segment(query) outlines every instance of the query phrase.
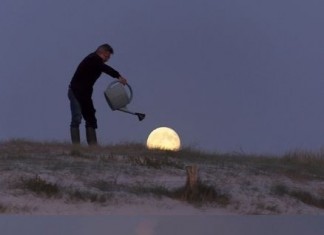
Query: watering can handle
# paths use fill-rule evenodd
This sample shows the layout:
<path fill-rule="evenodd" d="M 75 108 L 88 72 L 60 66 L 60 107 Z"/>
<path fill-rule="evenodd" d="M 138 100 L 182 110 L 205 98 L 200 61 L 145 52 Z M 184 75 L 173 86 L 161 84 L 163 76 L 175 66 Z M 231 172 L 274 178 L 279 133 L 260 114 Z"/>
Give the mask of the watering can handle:
<path fill-rule="evenodd" d="M 128 88 L 130 97 L 129 98 L 129 102 L 132 100 L 133 96 L 133 91 L 131 87 L 127 82 L 126 84 L 124 85 Z M 116 84 L 118 83 L 122 83 L 120 81 L 116 80 L 112 82 L 107 86 L 110 88 Z"/>

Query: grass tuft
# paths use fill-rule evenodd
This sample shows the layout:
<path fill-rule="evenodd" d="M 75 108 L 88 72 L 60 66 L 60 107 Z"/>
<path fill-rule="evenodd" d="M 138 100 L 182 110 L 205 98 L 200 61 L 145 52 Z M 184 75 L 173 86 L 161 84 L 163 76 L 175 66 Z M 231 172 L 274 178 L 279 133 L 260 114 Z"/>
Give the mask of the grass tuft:
<path fill-rule="evenodd" d="M 92 192 L 78 190 L 74 190 L 68 193 L 69 196 L 69 200 L 74 201 L 88 201 L 96 203 L 104 203 L 108 201 L 112 196 L 109 194 L 99 194 Z"/>
<path fill-rule="evenodd" d="M 171 195 L 170 191 L 164 186 L 160 185 L 152 186 L 148 186 L 144 187 L 143 185 L 139 184 L 130 188 L 129 191 L 130 192 L 137 195 L 152 195 L 158 198 L 160 198 L 164 196 L 170 197 Z"/>
<path fill-rule="evenodd" d="M 2 204 L 0 204 L 0 213 L 2 213 L 2 214 L 7 212 L 8 208 L 7 210 L 7 207 Z"/>
<path fill-rule="evenodd" d="M 199 180 L 194 188 L 192 188 L 185 186 L 178 189 L 174 190 L 171 194 L 173 198 L 188 202 L 195 205 L 200 206 L 210 203 L 215 203 L 222 206 L 227 206 L 230 202 L 230 198 L 228 195 L 220 193 L 213 187 Z"/>
<path fill-rule="evenodd" d="M 28 179 L 22 179 L 23 187 L 23 188 L 28 190 L 38 195 L 44 196 L 51 197 L 57 196 L 59 193 L 59 189 L 57 185 L 52 183 L 47 182 L 39 177 L 37 174 L 34 178 Z"/>
<path fill-rule="evenodd" d="M 135 165 L 144 166 L 150 168 L 157 169 L 161 169 L 164 167 L 173 167 L 177 169 L 183 169 L 183 164 L 181 164 L 178 162 L 166 156 L 159 157 L 147 156 L 141 156 L 139 157 L 130 157 L 130 159 L 131 163 Z"/>
<path fill-rule="evenodd" d="M 278 185 L 273 186 L 271 190 L 272 194 L 276 195 L 281 196 L 287 195 L 289 193 L 289 189 L 286 185 L 280 184 L 276 184 Z"/>
<path fill-rule="evenodd" d="M 222 194 L 216 191 L 215 188 L 202 182 L 198 182 L 197 187 L 191 189 L 187 187 L 183 187 L 171 190 L 164 186 L 155 186 L 145 187 L 141 185 L 137 185 L 131 188 L 130 192 L 139 195 L 151 195 L 155 196 L 159 198 L 163 197 L 163 196 L 182 201 L 185 201 L 196 206 L 201 206 L 206 205 L 211 203 L 215 203 L 222 206 L 227 206 L 230 202 L 230 198 L 228 195 Z"/>
<path fill-rule="evenodd" d="M 287 186 L 280 184 L 276 185 L 272 188 L 272 193 L 279 196 L 284 196 L 286 195 L 294 198 L 308 205 L 323 209 L 324 209 L 324 200 L 323 198 L 319 198 L 308 192 L 302 190 L 296 189 L 290 190 Z"/>

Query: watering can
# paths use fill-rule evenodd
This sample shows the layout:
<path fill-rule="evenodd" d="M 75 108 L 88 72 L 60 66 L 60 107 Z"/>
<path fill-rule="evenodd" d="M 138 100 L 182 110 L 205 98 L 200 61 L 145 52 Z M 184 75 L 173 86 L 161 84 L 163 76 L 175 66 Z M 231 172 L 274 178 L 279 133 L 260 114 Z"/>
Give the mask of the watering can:
<path fill-rule="evenodd" d="M 108 86 L 104 92 L 104 95 L 108 104 L 113 111 L 117 110 L 120 111 L 135 115 L 138 117 L 139 121 L 141 121 L 145 118 L 145 114 L 136 112 L 128 111 L 127 106 L 131 101 L 133 97 L 133 92 L 131 86 L 128 84 L 124 85 L 118 81 L 112 81 Z"/>

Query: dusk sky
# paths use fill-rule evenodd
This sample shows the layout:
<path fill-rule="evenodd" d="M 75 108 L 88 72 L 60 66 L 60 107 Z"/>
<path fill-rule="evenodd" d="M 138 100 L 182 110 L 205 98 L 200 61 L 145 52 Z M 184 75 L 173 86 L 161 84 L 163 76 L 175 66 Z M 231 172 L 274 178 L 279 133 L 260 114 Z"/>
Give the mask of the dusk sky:
<path fill-rule="evenodd" d="M 94 102 L 97 111 L 98 127 L 98 139 L 101 144 L 119 143 L 126 141 L 145 143 L 150 132 L 157 127 L 166 126 L 173 128 L 180 135 L 183 146 L 221 152 L 238 151 L 258 153 L 282 153 L 297 149 L 320 150 L 324 145 L 324 13 L 324 2 L 319 0 L 201 0 L 197 1 L 175 0 L 114 0 L 78 0 L 60 1 L 38 0 L 2 0 L 0 4 L 1 53 L 0 62 L 0 104 L 1 108 L 0 125 L 0 139 L 23 138 L 42 141 L 70 141 L 69 130 L 70 114 L 67 90 L 71 78 L 80 61 L 102 43 L 110 43 L 116 52 L 108 63 L 127 78 L 134 91 L 134 99 L 128 107 L 133 111 L 144 112 L 148 116 L 140 123 L 136 117 L 117 111 L 110 111 L 102 93 L 113 78 L 103 75 L 95 85 Z M 83 122 L 81 139 L 85 140 Z"/>

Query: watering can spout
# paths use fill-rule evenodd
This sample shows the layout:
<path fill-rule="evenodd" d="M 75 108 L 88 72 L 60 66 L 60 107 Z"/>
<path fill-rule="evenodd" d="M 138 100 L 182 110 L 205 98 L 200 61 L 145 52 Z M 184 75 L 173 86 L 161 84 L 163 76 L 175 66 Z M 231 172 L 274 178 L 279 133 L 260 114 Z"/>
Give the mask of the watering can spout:
<path fill-rule="evenodd" d="M 141 113 L 135 113 L 136 116 L 137 114 L 139 121 L 141 121 L 145 118 L 145 114 Z"/>
<path fill-rule="evenodd" d="M 130 111 L 125 107 L 123 108 L 118 109 L 116 110 L 131 114 L 136 115 L 138 117 L 139 121 L 142 121 L 145 117 L 146 115 L 143 113 L 134 112 Z"/>
<path fill-rule="evenodd" d="M 132 89 L 129 84 L 126 84 L 126 86 L 123 85 L 118 81 L 114 81 L 108 86 L 104 93 L 106 100 L 108 104 L 112 110 L 116 110 L 124 112 L 135 115 L 138 117 L 139 121 L 141 121 L 145 118 L 145 114 L 130 111 L 127 109 L 127 105 L 131 102 L 133 95 Z M 128 93 L 125 88 L 126 87 L 128 88 Z"/>

